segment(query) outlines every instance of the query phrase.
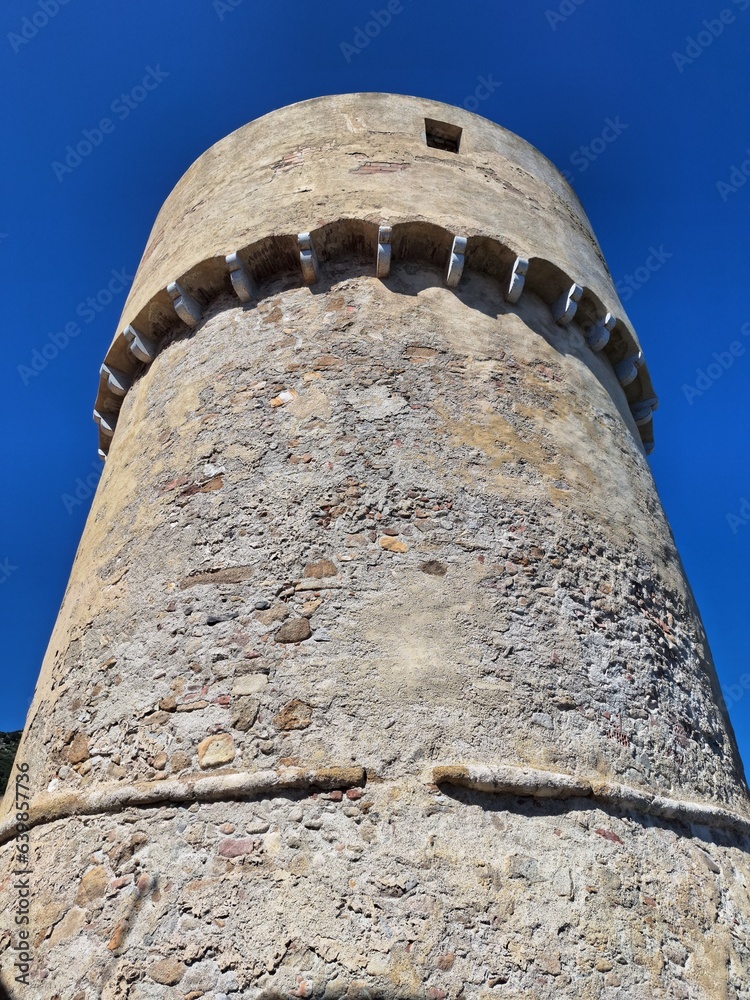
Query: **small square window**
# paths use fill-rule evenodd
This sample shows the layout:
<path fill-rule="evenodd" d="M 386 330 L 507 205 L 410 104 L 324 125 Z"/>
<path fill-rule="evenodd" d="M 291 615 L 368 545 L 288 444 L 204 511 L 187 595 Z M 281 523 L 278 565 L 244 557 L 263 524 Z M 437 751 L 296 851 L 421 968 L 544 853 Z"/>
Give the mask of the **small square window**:
<path fill-rule="evenodd" d="M 459 152 L 462 134 L 462 129 L 454 125 L 430 119 L 425 119 L 425 133 L 427 146 L 455 153 Z"/>

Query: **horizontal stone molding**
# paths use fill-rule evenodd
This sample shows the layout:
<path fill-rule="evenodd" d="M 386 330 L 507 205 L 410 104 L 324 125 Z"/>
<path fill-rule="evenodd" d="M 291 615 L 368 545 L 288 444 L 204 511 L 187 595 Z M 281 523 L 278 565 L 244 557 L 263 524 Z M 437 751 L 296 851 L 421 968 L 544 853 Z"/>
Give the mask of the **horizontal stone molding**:
<path fill-rule="evenodd" d="M 365 786 L 367 779 L 366 770 L 358 765 L 312 769 L 296 768 L 250 772 L 223 771 L 204 775 L 192 773 L 184 777 L 128 784 L 112 783 L 93 788 L 37 795 L 31 800 L 25 829 L 75 817 L 117 813 L 133 808 L 151 808 L 169 804 L 228 801 L 298 790 L 331 791 Z M 438 787 L 448 785 L 484 793 L 563 801 L 578 798 L 663 819 L 728 830 L 750 837 L 750 816 L 713 804 L 654 795 L 625 784 L 509 765 L 445 764 L 433 766 L 426 774 L 427 780 Z M 0 846 L 17 836 L 16 816 L 11 814 L 0 821 Z"/>
<path fill-rule="evenodd" d="M 263 295 L 263 285 L 282 276 L 296 275 L 301 284 L 311 285 L 325 277 L 325 264 L 349 259 L 360 267 L 371 259 L 373 275 L 387 281 L 394 262 L 418 261 L 441 269 L 447 287 L 459 294 L 462 277 L 471 270 L 498 279 L 498 308 L 513 308 L 529 291 L 545 301 L 555 322 L 562 326 L 576 324 L 592 352 L 606 357 L 632 411 L 637 414 L 637 429 L 646 454 L 653 449 L 653 413 L 657 401 L 635 334 L 591 291 L 550 261 L 538 257 L 522 258 L 497 239 L 471 232 L 458 235 L 424 220 L 389 224 L 341 218 L 309 232 L 265 237 L 240 249 L 228 248 L 225 255 L 204 260 L 174 280 L 135 316 L 124 318 L 122 330 L 115 338 L 106 356 L 95 407 L 100 453 L 107 455 L 114 437 L 117 414 L 130 385 L 158 355 L 160 348 L 176 334 L 200 327 L 210 302 L 225 294 L 235 300 L 238 308 L 251 308 Z"/>
<path fill-rule="evenodd" d="M 184 777 L 133 783 L 111 783 L 92 788 L 37 795 L 30 802 L 26 829 L 68 818 L 121 812 L 132 807 L 145 808 L 168 804 L 218 801 L 260 796 L 291 790 L 319 790 L 326 791 L 364 786 L 366 779 L 365 769 L 355 766 L 312 769 L 292 768 L 251 772 L 224 771 L 213 774 L 189 774 Z M 18 831 L 14 813 L 0 821 L 0 845 L 13 839 Z"/>
<path fill-rule="evenodd" d="M 431 781 L 436 785 L 451 785 L 491 794 L 553 799 L 590 798 L 596 802 L 665 819 L 729 830 L 750 836 L 750 816 L 712 804 L 655 795 L 623 784 L 553 772 L 509 766 L 491 766 L 464 764 L 435 765 L 431 771 Z"/>

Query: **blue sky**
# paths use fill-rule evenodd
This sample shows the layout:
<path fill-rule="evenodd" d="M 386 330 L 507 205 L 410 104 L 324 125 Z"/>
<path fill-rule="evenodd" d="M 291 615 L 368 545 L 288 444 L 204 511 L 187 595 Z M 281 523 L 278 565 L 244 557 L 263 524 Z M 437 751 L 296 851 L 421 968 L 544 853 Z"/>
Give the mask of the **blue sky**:
<path fill-rule="evenodd" d="M 422 96 L 468 107 L 523 136 L 566 172 L 584 204 L 639 335 L 660 400 L 652 468 L 705 622 L 746 765 L 750 764 L 750 482 L 748 462 L 750 346 L 748 285 L 750 188 L 750 0 L 630 0 L 530 0 L 514 5 L 478 0 L 459 5 L 438 0 L 329 0 L 167 0 L 106 4 L 96 0 L 18 0 L 0 13 L 0 124 L 2 128 L 0 234 L 5 343 L 0 414 L 4 449 L 0 520 L 0 631 L 4 660 L 0 729 L 21 728 L 100 470 L 91 412 L 99 368 L 159 205 L 183 172 L 212 143 L 252 119 L 286 104 L 329 93 L 387 91 Z M 66 150 L 83 142 L 86 156 L 66 158 Z"/>

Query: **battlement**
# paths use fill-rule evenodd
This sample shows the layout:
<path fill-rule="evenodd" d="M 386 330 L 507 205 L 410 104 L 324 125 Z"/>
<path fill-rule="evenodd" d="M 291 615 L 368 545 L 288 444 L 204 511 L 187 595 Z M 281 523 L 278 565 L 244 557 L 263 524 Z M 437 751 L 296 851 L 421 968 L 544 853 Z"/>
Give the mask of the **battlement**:
<path fill-rule="evenodd" d="M 184 175 L 160 211 L 103 368 L 95 409 L 103 457 L 109 450 L 122 400 L 130 384 L 176 332 L 198 325 L 204 311 L 220 294 L 231 293 L 245 306 L 263 296 L 265 284 L 283 275 L 298 274 L 300 283 L 312 284 L 325 275 L 327 265 L 349 259 L 354 269 L 371 260 L 371 273 L 387 281 L 390 265 L 418 262 L 443 270 L 446 285 L 460 295 L 462 275 L 475 271 L 498 279 L 498 313 L 517 307 L 522 294 L 534 294 L 549 306 L 557 323 L 576 327 L 592 349 L 607 358 L 624 392 L 645 451 L 653 450 L 653 412 L 658 403 L 637 337 L 622 307 L 593 232 L 574 192 L 551 163 L 529 144 L 485 118 L 436 102 L 387 94 L 358 94 L 320 98 L 283 108 L 241 128 L 205 152 Z M 436 127 L 457 138 L 434 145 Z"/>
<path fill-rule="evenodd" d="M 362 219 L 335 221 L 309 233 L 266 237 L 225 256 L 203 261 L 155 295 L 120 333 L 105 356 L 94 414 L 99 427 L 99 452 L 104 459 L 111 445 L 122 400 L 134 380 L 157 356 L 162 345 L 182 330 L 198 327 L 205 310 L 219 295 L 233 293 L 240 305 L 250 306 L 262 296 L 262 283 L 297 270 L 301 284 L 316 284 L 328 263 L 348 256 L 354 264 L 363 257 L 372 257 L 372 273 L 384 281 L 389 277 L 392 262 L 418 261 L 442 269 L 446 286 L 459 294 L 464 272 L 471 269 L 498 279 L 498 312 L 517 308 L 523 294 L 535 294 L 548 306 L 557 325 L 577 328 L 592 350 L 606 357 L 624 393 L 646 453 L 653 449 L 653 413 L 658 405 L 640 347 L 628 325 L 611 313 L 595 293 L 550 261 L 516 256 L 511 248 L 480 234 L 457 236 L 440 227 L 420 222 L 404 222 L 382 227 Z"/>

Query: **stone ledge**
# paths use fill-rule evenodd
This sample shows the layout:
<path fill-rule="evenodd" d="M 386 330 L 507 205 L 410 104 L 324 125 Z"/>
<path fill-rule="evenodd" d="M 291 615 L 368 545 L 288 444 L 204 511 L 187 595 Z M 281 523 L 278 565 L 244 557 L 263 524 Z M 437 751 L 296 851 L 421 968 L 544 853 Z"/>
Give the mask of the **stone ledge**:
<path fill-rule="evenodd" d="M 299 789 L 317 789 L 324 791 L 364 786 L 367 781 L 366 769 L 356 766 L 308 769 L 298 768 L 252 772 L 223 771 L 210 775 L 189 775 L 182 779 L 110 784 L 91 790 L 37 795 L 30 803 L 26 829 L 72 817 L 121 812 L 129 808 L 146 808 L 161 804 L 223 801 Z M 674 820 L 750 835 L 750 816 L 716 805 L 654 795 L 627 785 L 552 772 L 502 765 L 445 764 L 431 767 L 424 778 L 436 786 L 449 785 L 491 794 L 560 800 L 579 798 L 668 820 Z M 0 822 L 0 846 L 16 837 L 15 817 L 7 817 Z"/>
<path fill-rule="evenodd" d="M 364 255 L 373 259 L 373 274 L 385 280 L 394 261 L 415 260 L 443 268 L 446 287 L 457 291 L 463 274 L 472 269 L 499 280 L 498 302 L 513 307 L 525 292 L 533 292 L 547 304 L 554 320 L 563 327 L 575 322 L 592 351 L 605 355 L 626 395 L 646 454 L 653 449 L 653 412 L 658 404 L 636 337 L 624 322 L 614 316 L 595 294 L 551 262 L 537 257 L 520 258 L 501 242 L 474 232 L 457 236 L 437 225 L 416 221 L 385 226 L 364 220 L 338 219 L 308 233 L 266 237 L 238 250 L 232 250 L 223 258 L 212 258 L 195 265 L 152 299 L 138 315 L 127 320 L 106 355 L 95 407 L 95 419 L 100 426 L 99 453 L 105 458 L 115 434 L 117 416 L 130 383 L 157 357 L 161 343 L 168 341 L 174 333 L 199 327 L 207 306 L 221 294 L 234 295 L 238 307 L 249 308 L 262 296 L 262 284 L 283 274 L 296 273 L 301 284 L 315 284 L 328 262 Z M 109 372 L 118 373 L 114 381 Z"/>
<path fill-rule="evenodd" d="M 25 823 L 26 829 L 75 816 L 120 812 L 131 807 L 147 807 L 169 802 L 178 803 L 207 802 L 262 795 L 285 790 L 302 789 L 319 789 L 324 791 L 362 786 L 366 783 L 366 771 L 359 766 L 308 769 L 294 768 L 253 772 L 224 771 L 209 775 L 190 775 L 180 779 L 140 782 L 133 784 L 120 783 L 104 785 L 94 789 L 38 795 L 29 803 L 29 816 Z M 0 821 L 0 845 L 16 837 L 15 815 Z"/>
<path fill-rule="evenodd" d="M 750 817 L 722 807 L 709 804 L 654 795 L 627 785 L 545 771 L 504 766 L 491 767 L 483 765 L 452 764 L 434 766 L 431 771 L 431 782 L 436 785 L 451 785 L 487 793 L 551 799 L 589 798 L 607 805 L 636 811 L 661 818 L 699 824 L 714 828 L 729 829 L 746 835 L 750 834 Z"/>

